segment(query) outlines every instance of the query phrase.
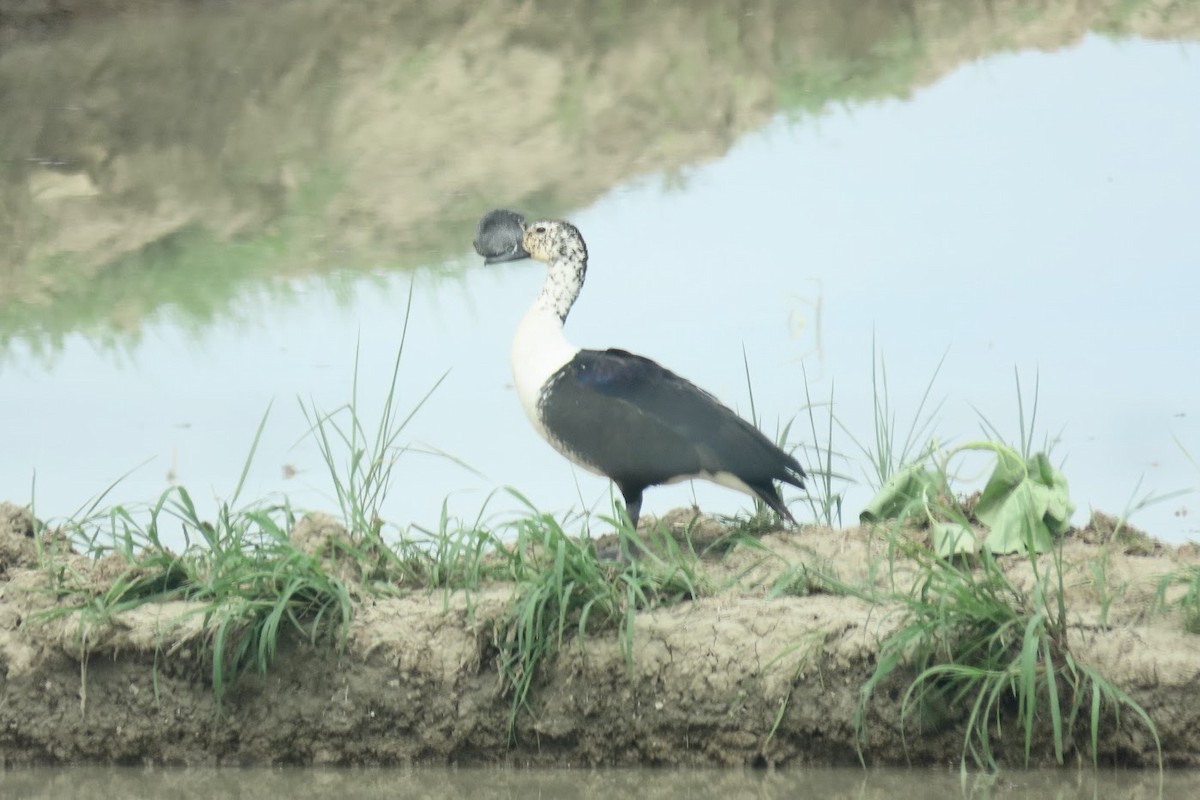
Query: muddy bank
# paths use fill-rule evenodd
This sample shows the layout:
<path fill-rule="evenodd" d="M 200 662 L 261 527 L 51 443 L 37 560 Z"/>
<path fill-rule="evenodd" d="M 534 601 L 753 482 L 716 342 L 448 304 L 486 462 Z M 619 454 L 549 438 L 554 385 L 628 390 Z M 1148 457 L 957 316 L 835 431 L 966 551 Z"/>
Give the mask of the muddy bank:
<path fill-rule="evenodd" d="M 498 583 L 471 594 L 418 591 L 386 599 L 362 594 L 342 650 L 285 637 L 269 673 L 245 675 L 227 691 L 220 709 L 215 701 L 204 621 L 181 602 L 148 605 L 81 626 L 81 615 L 47 615 L 64 602 L 52 589 L 67 571 L 101 588 L 120 571 L 80 556 L 65 556 L 54 571 L 40 567 L 28 517 L 5 505 L 0 527 L 0 763 L 6 766 L 45 763 L 206 765 L 283 764 L 748 765 L 857 765 L 854 716 L 861 688 L 873 671 L 880 639 L 899 622 L 898 609 L 831 593 L 769 597 L 769 589 L 788 566 L 832 567 L 844 582 L 878 583 L 893 576 L 900 586 L 917 573 L 903 558 L 888 562 L 884 539 L 864 529 L 805 529 L 762 537 L 763 549 L 741 546 L 702 563 L 708 596 L 641 614 L 637 619 L 632 664 L 628 666 L 614 632 L 568 642 L 543 668 L 511 742 L 507 731 L 511 700 L 502 694 L 495 629 L 513 598 L 513 585 Z M 1102 530 L 1071 536 L 1064 548 L 1073 653 L 1130 694 L 1155 720 L 1168 764 L 1200 767 L 1200 637 L 1186 633 L 1178 613 L 1151 610 L 1161 574 L 1200 561 L 1194 547 L 1108 541 Z M 951 713 L 921 729 L 910 720 L 902 741 L 898 705 L 908 676 L 895 677 L 875 692 L 863 754 L 868 764 L 958 764 L 964 720 Z M 1152 738 L 1124 711 L 1119 730 L 1108 713 L 1100 737 L 1101 763 L 1151 767 L 1156 757 Z M 1024 746 L 1011 722 L 995 744 L 1004 763 L 1022 764 Z M 1006 567 L 1017 586 L 1029 586 L 1028 562 L 1010 558 Z M 1053 763 L 1048 737 L 1035 736 L 1033 763 Z M 1085 760 L 1088 744 L 1080 739 L 1066 760 Z"/>

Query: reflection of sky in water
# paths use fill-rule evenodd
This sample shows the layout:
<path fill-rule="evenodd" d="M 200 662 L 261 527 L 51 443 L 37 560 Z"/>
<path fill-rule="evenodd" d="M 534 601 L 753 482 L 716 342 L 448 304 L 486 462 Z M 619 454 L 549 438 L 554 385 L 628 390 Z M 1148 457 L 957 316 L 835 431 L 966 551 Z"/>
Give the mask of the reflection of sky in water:
<path fill-rule="evenodd" d="M 1200 459 L 1200 327 L 1195 311 L 1200 279 L 1200 158 L 1200 46 L 1091 38 L 1067 52 L 1005 54 L 965 67 L 906 101 L 878 101 L 791 124 L 781 121 L 741 142 L 725 159 L 689 173 L 684 190 L 664 191 L 657 180 L 619 189 L 590 209 L 572 214 L 589 241 L 593 270 L 567 330 L 578 345 L 626 347 L 652 356 L 748 413 L 741 347 L 748 352 L 757 406 L 767 431 L 796 415 L 792 439 L 809 443 L 801 364 L 816 400 L 834 390 L 837 415 L 861 441 L 871 439 L 871 338 L 885 356 L 893 403 L 903 430 L 943 352 L 949 351 L 932 397 L 945 400 L 936 431 L 956 443 L 979 432 L 977 409 L 1011 438 L 1018 436 L 1013 367 L 1019 368 L 1027 394 L 1041 372 L 1037 440 L 1062 432 L 1053 460 L 1063 460 L 1083 520 L 1089 505 L 1120 513 L 1137 485 L 1162 493 L 1200 486 L 1200 473 L 1172 438 Z M 299 302 L 275 308 L 253 295 L 242 299 L 245 322 L 189 340 L 167 320 L 149 324 L 142 342 L 130 356 L 99 355 L 82 336 L 72 337 L 48 373 L 19 358 L 6 366 L 4 406 L 12 424 L 0 473 L 6 496 L 21 501 L 36 466 L 38 511 L 43 516 L 65 515 L 134 464 L 155 457 L 113 492 L 113 500 L 152 499 L 171 468 L 200 502 L 231 492 L 262 410 L 275 404 L 243 500 L 285 490 L 301 506 L 336 510 L 319 459 L 307 440 L 297 395 L 331 409 L 348 398 L 356 337 L 362 336 L 362 394 L 372 405 L 382 396 L 400 332 L 408 279 L 397 277 L 382 290 L 364 283 L 351 303 L 339 304 L 316 283 Z M 528 263 L 471 272 L 469 287 L 419 281 L 402 375 L 405 410 L 449 367 L 450 375 L 402 438 L 446 451 L 484 473 L 482 479 L 434 455 L 404 455 L 386 516 L 433 526 L 447 494 L 452 514 L 473 519 L 491 487 L 510 483 L 545 509 L 607 508 L 608 483 L 570 467 L 529 429 L 508 383 L 507 340 L 542 279 L 540 267 Z M 1198 496 L 1189 494 L 1149 508 L 1132 521 L 1177 541 L 1200 531 Z M 861 480 L 849 492 L 845 520 L 851 523 L 870 492 L 861 481 L 864 460 L 840 432 L 834 446 L 853 457 L 839 468 Z M 693 491 L 706 511 L 731 512 L 750 503 L 743 496 L 697 483 Z M 656 513 L 692 500 L 693 489 L 682 485 L 648 491 L 645 510 Z M 286 463 L 300 470 L 290 481 L 280 476 Z"/>

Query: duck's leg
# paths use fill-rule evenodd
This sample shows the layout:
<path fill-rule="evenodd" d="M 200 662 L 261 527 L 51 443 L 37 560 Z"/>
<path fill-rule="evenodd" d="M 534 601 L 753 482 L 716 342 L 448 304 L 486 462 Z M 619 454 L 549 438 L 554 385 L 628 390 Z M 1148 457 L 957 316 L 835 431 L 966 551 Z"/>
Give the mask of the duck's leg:
<path fill-rule="evenodd" d="M 632 529 L 636 532 L 640 515 L 641 506 L 644 487 L 625 483 L 618 483 L 618 487 L 621 492 L 625 502 L 626 510 Z"/>

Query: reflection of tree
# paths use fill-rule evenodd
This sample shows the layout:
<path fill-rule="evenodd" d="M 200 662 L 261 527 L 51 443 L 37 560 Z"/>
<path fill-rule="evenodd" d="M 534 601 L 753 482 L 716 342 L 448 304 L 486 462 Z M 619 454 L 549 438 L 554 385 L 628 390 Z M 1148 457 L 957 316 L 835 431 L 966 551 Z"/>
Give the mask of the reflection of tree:
<path fill-rule="evenodd" d="M 1198 3 L 1175 4 L 1165 21 L 1149 2 L 1041 3 L 988 2 L 949 4 L 903 0 L 853 0 L 822 4 L 778 2 L 595 3 L 577 0 L 541 7 L 523 2 L 369 3 L 295 2 L 183 9 L 84 22 L 24 44 L 8 32 L 0 67 L 0 341 L 37 339 L 51 351 L 64 333 L 81 329 L 121 337 L 155 309 L 170 303 L 199 324 L 223 312 L 242 285 L 272 276 L 435 263 L 463 249 L 478 213 L 494 204 L 516 205 L 547 214 L 585 205 L 616 184 L 647 172 L 685 177 L 689 165 L 721 156 L 741 134 L 761 126 L 776 113 L 819 114 L 828 104 L 905 94 L 969 60 L 1003 47 L 1063 45 L 1094 28 L 1150 33 L 1198 29 Z"/>

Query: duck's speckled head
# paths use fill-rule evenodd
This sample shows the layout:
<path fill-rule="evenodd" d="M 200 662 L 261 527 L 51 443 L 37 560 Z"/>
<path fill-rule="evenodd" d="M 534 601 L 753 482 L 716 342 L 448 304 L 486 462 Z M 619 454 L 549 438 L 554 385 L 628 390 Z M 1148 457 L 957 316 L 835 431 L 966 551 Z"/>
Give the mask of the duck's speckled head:
<path fill-rule="evenodd" d="M 575 225 L 559 220 L 540 220 L 526 225 L 522 245 L 531 258 L 548 263 L 561 259 L 573 261 L 586 261 L 587 251 L 582 237 Z"/>
<path fill-rule="evenodd" d="M 495 209 L 486 213 L 478 222 L 474 243 L 475 251 L 485 258 L 485 264 L 493 264 L 529 258 L 530 254 L 521 243 L 525 234 L 524 216 L 517 212 L 505 209 Z"/>
<path fill-rule="evenodd" d="M 530 313 L 537 317 L 545 312 L 552 312 L 560 324 L 564 322 L 583 285 L 587 267 L 587 248 L 578 230 L 570 223 L 559 220 L 541 220 L 527 224 L 520 213 L 503 209 L 496 209 L 485 214 L 478 224 L 474 244 L 476 251 L 485 258 L 485 265 L 531 258 L 547 264 L 547 276 L 541 292 Z"/>

